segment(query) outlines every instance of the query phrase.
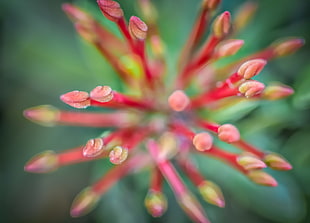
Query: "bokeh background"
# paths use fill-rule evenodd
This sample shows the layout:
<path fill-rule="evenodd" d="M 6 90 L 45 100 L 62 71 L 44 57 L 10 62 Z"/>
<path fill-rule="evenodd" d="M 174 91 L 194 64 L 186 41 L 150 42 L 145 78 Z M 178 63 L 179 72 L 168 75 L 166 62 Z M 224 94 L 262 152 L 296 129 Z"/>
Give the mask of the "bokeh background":
<path fill-rule="evenodd" d="M 0 51 L 1 55 L 0 98 L 1 141 L 0 153 L 0 221 L 14 223 L 71 222 L 139 223 L 148 222 L 190 222 L 177 204 L 170 189 L 165 185 L 169 201 L 169 209 L 162 218 L 153 219 L 145 211 L 143 200 L 147 191 L 148 175 L 143 173 L 125 178 L 104 195 L 98 207 L 89 215 L 76 219 L 70 218 L 69 213 L 71 203 L 77 193 L 97 179 L 109 166 L 103 161 L 85 163 L 63 168 L 53 173 L 41 175 L 23 172 L 24 163 L 35 154 L 48 149 L 59 151 L 82 144 L 101 133 L 102 129 L 67 127 L 63 126 L 47 128 L 31 123 L 22 116 L 23 110 L 29 107 L 44 104 L 51 104 L 59 108 L 70 109 L 60 101 L 59 97 L 62 93 L 77 89 L 88 91 L 98 85 L 108 84 L 116 88 L 120 87 L 110 67 L 97 52 L 77 36 L 70 21 L 66 17 L 61 9 L 62 0 L 44 1 L 40 0 L 8 1 L 2 0 L 0 4 Z M 214 223 L 238 222 L 265 223 L 273 222 L 298 223 L 309 223 L 310 192 L 310 81 L 309 44 L 306 44 L 300 51 L 293 55 L 270 62 L 260 77 L 265 83 L 275 79 L 291 86 L 296 90 L 296 94 L 288 99 L 277 102 L 263 102 L 258 106 L 245 107 L 246 118 L 242 118 L 231 111 L 224 114 L 227 120 L 237 121 L 245 137 L 254 144 L 268 150 L 279 152 L 293 164 L 294 170 L 287 172 L 278 172 L 270 171 L 279 182 L 278 188 L 269 188 L 256 186 L 239 174 L 216 161 L 197 158 L 203 173 L 222 186 L 227 205 L 223 210 L 204 203 L 205 209 Z M 241 52 L 246 54 L 266 46 L 274 40 L 286 36 L 297 36 L 305 38 L 306 42 L 310 40 L 310 4 L 308 0 L 261 0 L 257 15 L 241 35 L 246 41 L 245 49 Z M 199 0 L 153 0 L 160 13 L 160 28 L 170 56 L 168 61 L 173 62 L 186 38 L 197 11 Z M 135 0 L 119 0 L 128 17 L 132 15 L 139 15 Z M 79 0 L 74 2 L 95 13 L 103 20 L 95 4 L 95 0 Z M 219 12 L 227 9 L 234 12 L 244 0 L 224 0 Z"/>

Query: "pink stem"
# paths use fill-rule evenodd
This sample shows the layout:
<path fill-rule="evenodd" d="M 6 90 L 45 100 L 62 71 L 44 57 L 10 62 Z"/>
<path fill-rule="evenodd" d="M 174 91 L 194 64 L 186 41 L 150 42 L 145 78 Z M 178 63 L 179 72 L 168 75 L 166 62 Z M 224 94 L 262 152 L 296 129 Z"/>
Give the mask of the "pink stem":
<path fill-rule="evenodd" d="M 147 165 L 149 163 L 149 159 L 144 155 L 137 155 L 133 157 L 132 157 L 122 164 L 114 167 L 107 172 L 103 177 L 92 186 L 92 190 L 99 195 L 103 194 L 112 186 L 119 180 L 124 176 L 136 169 L 140 169 Z"/>
<path fill-rule="evenodd" d="M 247 169 L 246 171 L 242 166 L 239 165 L 237 161 L 238 155 L 231 153 L 227 151 L 222 150 L 214 146 L 209 150 L 202 151 L 200 152 L 206 155 L 209 155 L 220 159 L 221 160 L 225 161 L 231 166 L 235 168 L 241 172 L 245 174 L 247 173 Z"/>
<path fill-rule="evenodd" d="M 106 114 L 100 113 L 90 113 L 74 112 L 60 111 L 59 113 L 59 117 L 57 121 L 58 123 L 63 124 L 76 125 L 81 126 L 102 127 L 118 127 L 122 126 L 128 115 L 124 113 L 120 113 L 118 112 Z"/>

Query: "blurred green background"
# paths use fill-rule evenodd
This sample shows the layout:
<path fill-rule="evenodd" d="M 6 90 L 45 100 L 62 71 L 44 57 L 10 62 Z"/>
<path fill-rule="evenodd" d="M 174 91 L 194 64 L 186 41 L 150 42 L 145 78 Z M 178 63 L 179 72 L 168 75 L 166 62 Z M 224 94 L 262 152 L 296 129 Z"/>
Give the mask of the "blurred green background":
<path fill-rule="evenodd" d="M 169 188 L 165 185 L 169 200 L 169 209 L 162 218 L 153 219 L 146 213 L 143 202 L 147 189 L 147 173 L 127 177 L 105 194 L 97 208 L 89 215 L 76 219 L 70 218 L 69 213 L 71 203 L 77 193 L 97 179 L 108 168 L 104 161 L 85 163 L 63 168 L 53 173 L 40 175 L 23 172 L 24 163 L 35 154 L 48 149 L 59 151 L 85 143 L 88 139 L 98 136 L 102 130 L 98 129 L 60 126 L 52 128 L 47 128 L 33 124 L 22 116 L 23 109 L 42 104 L 51 104 L 59 108 L 70 109 L 60 101 L 59 97 L 62 93 L 77 89 L 88 91 L 94 87 L 107 83 L 116 88 L 120 87 L 112 70 L 96 51 L 80 39 L 76 34 L 71 23 L 61 10 L 62 0 L 46 1 L 38 0 L 16 1 L 2 1 L 0 3 L 0 23 L 1 75 L 0 80 L 1 94 L 0 115 L 1 123 L 0 216 L 0 222 L 24 223 L 59 222 L 111 222 L 115 223 L 158 222 L 190 222 L 178 206 Z M 310 190 L 310 81 L 309 44 L 306 44 L 300 51 L 293 55 L 270 62 L 262 74 L 262 81 L 280 81 L 291 86 L 296 90 L 296 94 L 288 99 L 277 102 L 263 102 L 243 119 L 238 116 L 228 115 L 227 119 L 237 120 L 245 137 L 256 145 L 282 154 L 293 164 L 294 170 L 287 172 L 270 171 L 279 182 L 278 188 L 266 188 L 255 185 L 236 172 L 213 160 L 198 158 L 203 173 L 222 186 L 227 205 L 223 210 L 204 203 L 205 209 L 213 223 L 240 222 L 269 223 L 273 222 L 298 223 L 309 223 Z M 277 38 L 288 36 L 298 36 L 310 40 L 310 5 L 309 0 L 292 1 L 288 0 L 261 0 L 259 9 L 254 19 L 240 36 L 246 40 L 244 53 L 251 52 L 266 46 Z M 188 34 L 199 4 L 199 0 L 153 0 L 160 13 L 160 28 L 170 54 L 169 61 L 173 62 Z M 127 17 L 138 14 L 135 0 L 119 0 L 126 13 Z M 227 9 L 233 12 L 244 0 L 223 0 L 220 12 Z M 100 18 L 100 12 L 95 6 L 95 0 L 89 1 L 73 1 L 97 13 Z"/>

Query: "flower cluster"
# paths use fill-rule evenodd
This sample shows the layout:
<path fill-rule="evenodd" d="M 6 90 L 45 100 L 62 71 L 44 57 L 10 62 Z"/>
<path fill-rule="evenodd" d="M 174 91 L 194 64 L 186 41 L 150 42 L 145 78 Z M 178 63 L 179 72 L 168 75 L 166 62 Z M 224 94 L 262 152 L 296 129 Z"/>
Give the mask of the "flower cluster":
<path fill-rule="evenodd" d="M 179 171 L 183 172 L 198 189 L 205 201 L 220 207 L 226 206 L 220 187 L 200 173 L 190 155 L 194 153 L 213 157 L 234 168 L 255 183 L 266 186 L 277 186 L 277 181 L 262 169 L 268 167 L 278 170 L 288 170 L 293 167 L 280 155 L 264 151 L 250 144 L 241 137 L 237 127 L 229 123 L 216 123 L 204 115 L 244 101 L 281 99 L 292 94 L 293 90 L 289 87 L 281 84 L 267 86 L 252 78 L 260 73 L 269 60 L 291 54 L 303 45 L 303 40 L 298 38 L 289 38 L 277 41 L 264 49 L 219 68 L 214 65 L 223 58 L 235 55 L 244 44 L 243 40 L 233 38 L 247 23 L 255 12 L 256 7 L 255 3 L 246 3 L 233 20 L 227 10 L 211 20 L 221 0 L 202 0 L 200 10 L 186 43 L 181 51 L 178 63 L 175 67 L 175 75 L 167 81 L 167 64 L 165 59 L 167 55 L 156 22 L 158 14 L 153 4 L 148 0 L 138 0 L 145 23 L 139 17 L 133 16 L 127 22 L 120 4 L 111 0 L 97 0 L 99 7 L 104 16 L 118 27 L 123 38 L 118 37 L 90 15 L 74 5 L 64 4 L 63 9 L 72 21 L 78 33 L 87 41 L 94 45 L 112 66 L 127 88 L 126 94 L 114 90 L 109 86 L 98 86 L 89 92 L 75 90 L 62 95 L 60 99 L 65 103 L 75 108 L 82 109 L 92 106 L 105 108 L 102 113 L 66 111 L 47 105 L 27 109 L 24 114 L 27 118 L 37 123 L 49 126 L 57 124 L 98 127 L 114 130 L 105 133 L 103 137 L 89 139 L 86 144 L 60 153 L 46 151 L 35 156 L 24 166 L 27 172 L 42 173 L 53 171 L 63 166 L 75 163 L 108 158 L 115 165 L 101 179 L 81 192 L 74 201 L 71 210 L 71 216 L 76 217 L 86 214 L 94 208 L 100 197 L 115 183 L 123 177 L 137 170 L 149 171 L 151 176 L 145 205 L 149 213 L 156 218 L 163 215 L 168 206 L 162 187 L 164 181 L 168 182 L 182 208 L 194 222 L 209 222 L 205 212 L 196 198 L 189 190 L 180 176 Z M 216 138 L 239 149 L 239 153 L 230 152 L 213 144 Z M 204 37 L 209 30 L 208 37 Z"/>

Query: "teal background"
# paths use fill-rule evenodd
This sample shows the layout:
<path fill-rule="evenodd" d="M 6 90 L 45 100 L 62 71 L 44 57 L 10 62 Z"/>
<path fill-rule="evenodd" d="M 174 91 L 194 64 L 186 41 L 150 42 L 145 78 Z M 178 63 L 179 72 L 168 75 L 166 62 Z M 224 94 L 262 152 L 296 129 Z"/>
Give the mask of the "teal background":
<path fill-rule="evenodd" d="M 71 203 L 77 193 L 93 182 L 110 167 L 105 161 L 79 164 L 61 169 L 53 173 L 41 175 L 23 172 L 23 165 L 35 154 L 48 149 L 59 151 L 85 143 L 88 139 L 101 135 L 102 129 L 82 128 L 61 126 L 50 128 L 43 127 L 30 122 L 22 116 L 23 109 L 42 104 L 50 104 L 63 109 L 71 109 L 59 100 L 59 95 L 75 89 L 88 91 L 98 85 L 108 84 L 117 89 L 121 88 L 110 67 L 97 52 L 77 36 L 72 25 L 61 9 L 62 0 L 46 1 L 33 0 L 21 1 L 0 1 L 0 53 L 1 58 L 0 95 L 1 144 L 0 169 L 0 221 L 14 223 L 69 222 L 111 222 L 115 223 L 148 222 L 190 222 L 177 204 L 168 185 L 164 186 L 169 200 L 169 209 L 162 218 L 153 219 L 146 213 L 143 203 L 148 184 L 148 173 L 143 173 L 125 178 L 103 196 L 99 206 L 90 214 L 84 217 L 74 219 L 69 216 Z M 309 223 L 310 187 L 310 87 L 309 43 L 294 55 L 270 62 L 259 79 L 265 82 L 280 81 L 293 87 L 297 91 L 294 96 L 279 102 L 261 102 L 260 107 L 248 108 L 246 118 L 235 115 L 235 111 L 224 113 L 225 118 L 236 122 L 247 139 L 257 146 L 278 152 L 287 158 L 295 168 L 288 172 L 269 171 L 279 182 L 279 187 L 275 188 L 260 187 L 255 185 L 233 170 L 212 159 L 197 157 L 203 173 L 222 187 L 227 204 L 223 210 L 204 203 L 204 207 L 213 223 L 237 222 L 268 223 L 278 222 L 285 223 Z M 241 53 L 246 54 L 266 46 L 277 38 L 288 36 L 302 36 L 308 43 L 310 38 L 310 3 L 306 0 L 293 1 L 287 0 L 261 0 L 257 15 L 241 35 L 247 43 Z M 153 0 L 160 13 L 159 25 L 169 53 L 169 61 L 172 65 L 187 36 L 197 11 L 199 0 Z M 138 15 L 135 0 L 119 0 L 127 16 Z M 228 10 L 234 12 L 243 0 L 224 0 L 219 11 Z M 95 1 L 80 1 L 73 2 L 97 13 L 99 19 L 106 20 L 95 6 Z M 191 187 L 196 194 L 195 188 Z"/>

